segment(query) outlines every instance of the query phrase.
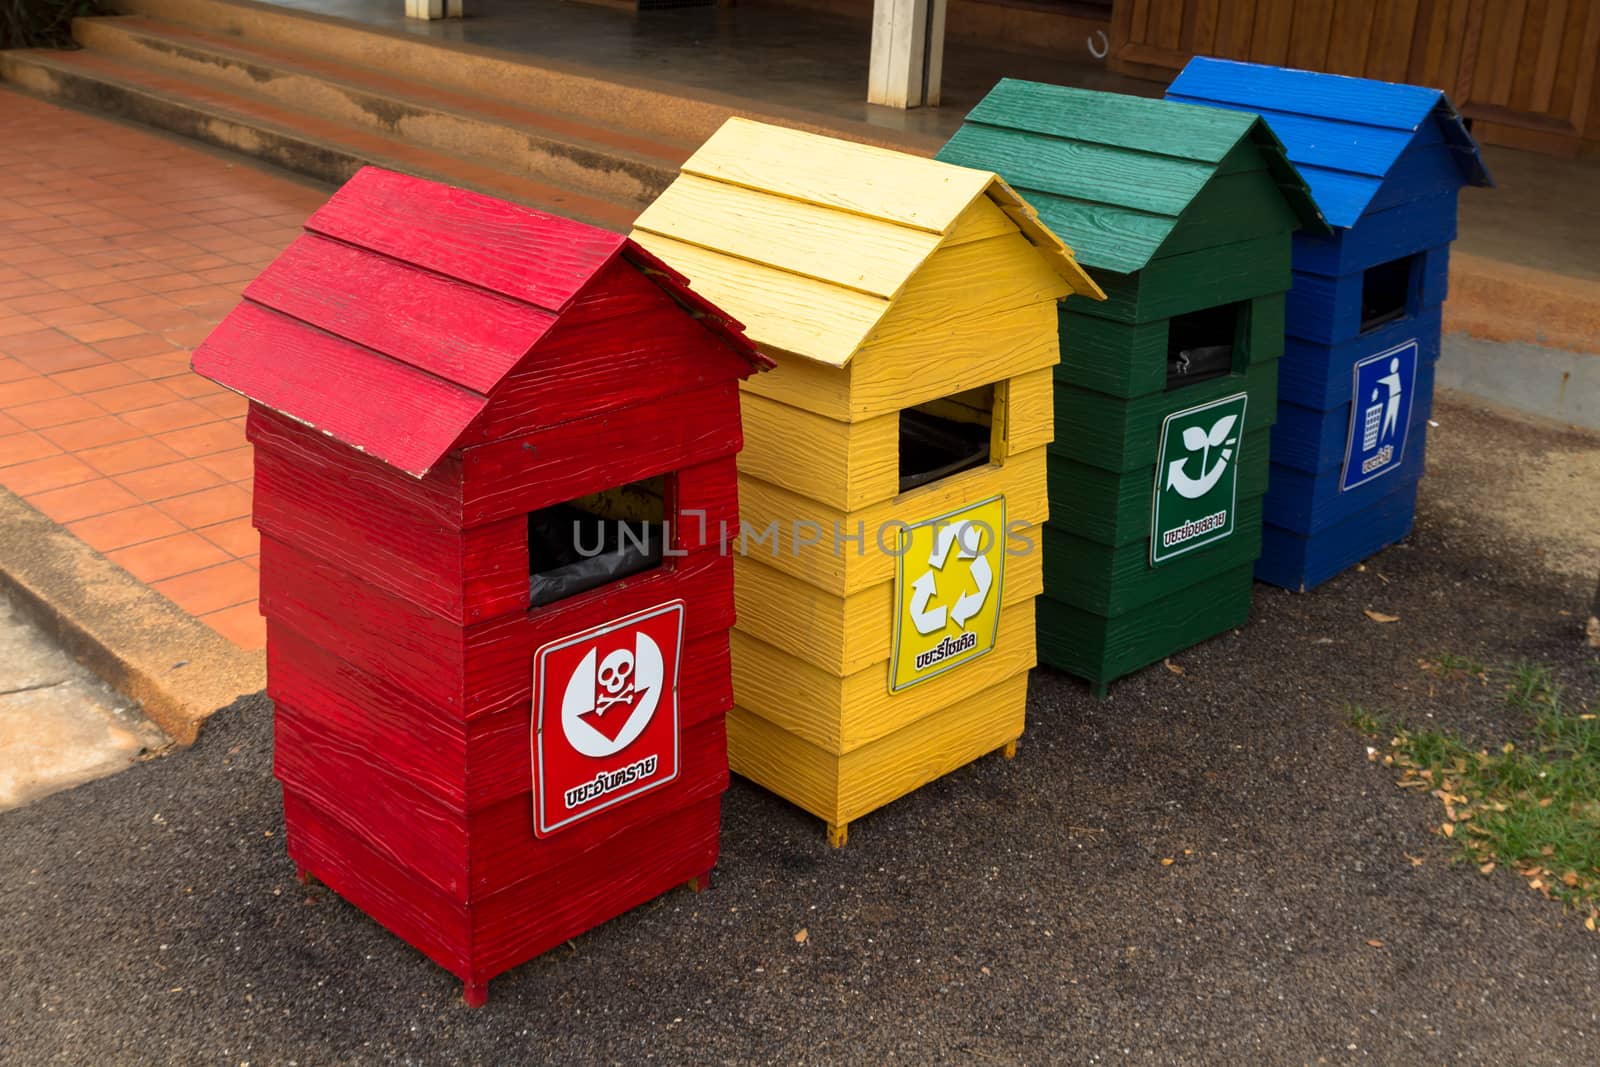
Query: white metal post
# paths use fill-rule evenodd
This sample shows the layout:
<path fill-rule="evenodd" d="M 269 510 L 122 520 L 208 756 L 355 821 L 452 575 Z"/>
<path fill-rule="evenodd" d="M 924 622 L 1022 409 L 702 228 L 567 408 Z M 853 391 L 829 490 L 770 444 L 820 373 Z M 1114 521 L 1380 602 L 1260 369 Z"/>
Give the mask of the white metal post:
<path fill-rule="evenodd" d="M 948 0 L 875 0 L 868 94 L 869 102 L 902 109 L 939 105 L 946 6 Z"/>
<path fill-rule="evenodd" d="M 407 17 L 424 20 L 435 20 L 447 18 L 462 18 L 464 0 L 405 0 L 405 13 Z"/>

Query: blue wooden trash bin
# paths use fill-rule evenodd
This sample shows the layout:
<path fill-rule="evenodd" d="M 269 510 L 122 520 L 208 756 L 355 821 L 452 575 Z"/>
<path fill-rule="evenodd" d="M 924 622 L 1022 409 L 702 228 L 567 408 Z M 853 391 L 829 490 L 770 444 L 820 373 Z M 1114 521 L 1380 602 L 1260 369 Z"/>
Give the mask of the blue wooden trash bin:
<path fill-rule="evenodd" d="M 1295 234 L 1293 253 L 1294 279 L 1286 307 L 1286 345 L 1280 369 L 1278 421 L 1272 432 L 1270 484 L 1264 503 L 1263 549 L 1255 569 L 1257 579 L 1304 592 L 1409 534 L 1422 471 L 1451 241 L 1455 238 L 1457 193 L 1462 185 L 1492 185 L 1476 144 L 1450 101 L 1438 89 L 1198 57 L 1183 70 L 1167 92 L 1171 100 L 1259 113 L 1283 142 L 1334 232 Z"/>

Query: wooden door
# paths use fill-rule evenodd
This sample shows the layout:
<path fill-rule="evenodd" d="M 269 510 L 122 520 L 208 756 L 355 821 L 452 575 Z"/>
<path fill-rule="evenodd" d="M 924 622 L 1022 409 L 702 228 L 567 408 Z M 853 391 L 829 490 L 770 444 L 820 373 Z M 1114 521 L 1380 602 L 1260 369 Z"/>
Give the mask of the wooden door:
<path fill-rule="evenodd" d="M 1600 49 L 1600 0 L 1116 0 L 1113 18 L 1113 70 L 1166 80 L 1195 53 L 1433 86 L 1444 89 L 1473 121 L 1479 140 L 1565 155 L 1600 154 L 1600 81 L 1596 72 Z"/>

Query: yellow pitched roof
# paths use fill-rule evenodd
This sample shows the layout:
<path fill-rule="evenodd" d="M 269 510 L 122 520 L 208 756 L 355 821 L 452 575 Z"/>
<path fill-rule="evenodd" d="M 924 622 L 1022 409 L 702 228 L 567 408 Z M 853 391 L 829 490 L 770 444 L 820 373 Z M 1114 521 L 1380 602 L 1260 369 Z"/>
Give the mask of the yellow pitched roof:
<path fill-rule="evenodd" d="M 745 324 L 748 337 L 764 345 L 835 366 L 844 366 L 865 341 L 915 272 L 943 241 L 968 208 L 985 196 L 1000 208 L 1074 292 L 1104 300 L 1102 291 L 1077 264 L 1070 249 L 1042 224 L 1031 207 L 997 175 L 898 152 L 732 117 L 684 164 L 681 175 L 636 221 L 633 238 L 689 278 L 695 290 Z"/>

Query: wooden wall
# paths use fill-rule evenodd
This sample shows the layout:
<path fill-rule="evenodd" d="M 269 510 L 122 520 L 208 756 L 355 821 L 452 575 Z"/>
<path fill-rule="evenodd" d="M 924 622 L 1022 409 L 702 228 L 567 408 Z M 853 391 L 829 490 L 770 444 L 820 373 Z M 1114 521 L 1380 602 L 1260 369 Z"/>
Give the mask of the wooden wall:
<path fill-rule="evenodd" d="M 1195 53 L 1432 86 L 1444 89 L 1471 120 L 1479 140 L 1561 155 L 1600 156 L 1600 0 L 1155 0 L 1115 0 L 1110 65 L 1119 72 L 1166 80 Z"/>

